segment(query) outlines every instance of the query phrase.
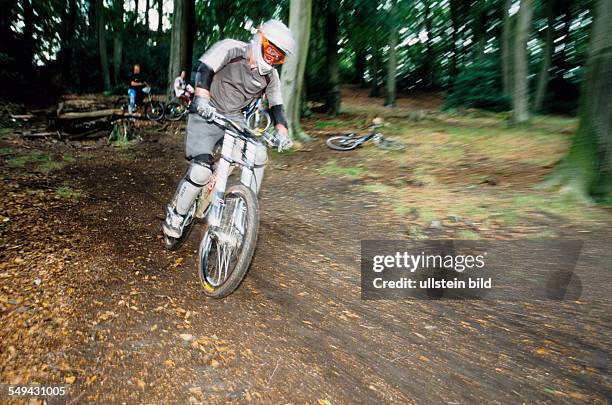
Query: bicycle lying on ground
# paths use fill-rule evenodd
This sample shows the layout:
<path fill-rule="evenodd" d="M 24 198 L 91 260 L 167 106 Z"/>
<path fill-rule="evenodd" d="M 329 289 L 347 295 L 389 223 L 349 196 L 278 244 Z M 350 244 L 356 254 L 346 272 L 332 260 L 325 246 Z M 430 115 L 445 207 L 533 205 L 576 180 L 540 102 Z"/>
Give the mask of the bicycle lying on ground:
<path fill-rule="evenodd" d="M 154 121 L 160 121 L 164 116 L 165 107 L 163 102 L 153 99 L 151 95 L 151 87 L 147 86 L 142 89 L 142 91 L 145 95 L 144 100 L 140 103 L 136 105 L 136 112 L 140 108 L 142 108 L 147 119 Z M 120 109 L 123 115 L 129 114 L 129 101 L 128 97 L 122 97 L 117 100 L 114 106 L 116 109 Z"/>
<path fill-rule="evenodd" d="M 255 164 L 256 149 L 262 146 L 275 147 L 279 144 L 274 135 L 267 132 L 256 131 L 240 126 L 217 112 L 212 120 L 214 124 L 225 130 L 219 158 L 207 187 L 203 188 L 187 214 L 181 230 L 181 237 L 177 239 L 164 234 L 164 243 L 167 249 L 173 249 L 186 240 L 197 220 L 204 218 L 207 228 L 200 243 L 197 259 L 198 274 L 206 295 L 215 298 L 222 298 L 232 293 L 238 286 L 244 277 L 250 264 L 256 245 L 259 222 L 259 211 L 257 193 L 261 179 L 255 176 L 255 170 L 263 166 Z M 228 178 L 235 166 L 241 168 L 240 183 L 228 186 Z"/>
<path fill-rule="evenodd" d="M 271 124 L 271 119 L 269 114 L 263 106 L 262 97 L 256 99 L 243 109 L 243 114 L 248 127 L 253 130 L 264 131 L 268 130 Z M 167 104 L 165 115 L 169 121 L 177 121 L 184 117 L 188 113 L 191 100 L 180 99 Z"/>
<path fill-rule="evenodd" d="M 396 139 L 385 137 L 381 132 L 372 132 L 372 133 L 360 136 L 355 133 L 352 133 L 330 137 L 326 141 L 326 145 L 330 148 L 335 150 L 344 151 L 352 150 L 362 145 L 370 140 L 379 148 L 387 150 L 402 150 L 407 146 L 402 142 Z M 375 129 L 381 126 L 380 124 L 375 124 L 370 128 Z"/>

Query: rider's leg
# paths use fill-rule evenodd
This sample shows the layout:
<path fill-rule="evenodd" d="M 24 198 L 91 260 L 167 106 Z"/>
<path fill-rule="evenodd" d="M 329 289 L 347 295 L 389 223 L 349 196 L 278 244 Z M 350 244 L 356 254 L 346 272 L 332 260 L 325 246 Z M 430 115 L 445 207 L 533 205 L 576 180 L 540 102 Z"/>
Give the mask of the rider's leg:
<path fill-rule="evenodd" d="M 187 214 L 202 187 L 208 183 L 212 172 L 212 154 L 215 143 L 223 136 L 223 131 L 196 114 L 189 114 L 188 118 L 186 142 L 186 158 L 191 161 L 185 177 L 180 182 L 172 202 L 168 206 L 166 212 L 166 219 L 163 224 L 163 229 L 166 234 L 175 238 L 180 237 L 185 214 Z"/>
<path fill-rule="evenodd" d="M 136 99 L 137 92 L 136 89 L 130 88 L 128 90 L 129 103 L 128 108 L 129 113 L 133 113 L 134 109 L 135 109 Z"/>
<path fill-rule="evenodd" d="M 198 156 L 192 160 L 186 174 L 178 186 L 173 202 L 176 212 L 182 215 L 187 214 L 201 188 L 209 182 L 212 171 L 211 162 L 212 164 L 212 155 L 208 154 Z"/>

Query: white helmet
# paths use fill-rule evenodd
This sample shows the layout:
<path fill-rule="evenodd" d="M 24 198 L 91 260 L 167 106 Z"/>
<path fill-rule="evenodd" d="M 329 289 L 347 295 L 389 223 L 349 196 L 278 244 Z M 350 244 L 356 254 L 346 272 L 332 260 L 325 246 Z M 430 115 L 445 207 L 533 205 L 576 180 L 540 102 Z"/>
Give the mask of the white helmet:
<path fill-rule="evenodd" d="M 268 20 L 259 27 L 258 31 L 254 36 L 252 42 L 252 49 L 257 63 L 259 74 L 264 75 L 269 74 L 273 68 L 273 66 L 267 63 L 264 59 L 263 55 L 261 37 L 259 34 L 263 35 L 267 40 L 278 48 L 287 55 L 294 53 L 295 43 L 291 31 L 285 24 L 277 20 Z"/>

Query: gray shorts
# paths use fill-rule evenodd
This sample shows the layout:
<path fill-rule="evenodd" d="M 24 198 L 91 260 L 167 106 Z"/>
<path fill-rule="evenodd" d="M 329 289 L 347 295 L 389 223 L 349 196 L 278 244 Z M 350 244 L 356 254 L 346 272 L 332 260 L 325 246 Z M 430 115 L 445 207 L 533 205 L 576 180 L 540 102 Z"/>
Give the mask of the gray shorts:
<path fill-rule="evenodd" d="M 224 130 L 220 128 L 216 125 L 208 122 L 198 114 L 190 113 L 188 116 L 185 143 L 185 155 L 188 160 L 202 154 L 212 154 L 216 143 L 224 137 Z M 245 124 L 243 115 L 227 116 L 237 123 L 241 125 Z"/>

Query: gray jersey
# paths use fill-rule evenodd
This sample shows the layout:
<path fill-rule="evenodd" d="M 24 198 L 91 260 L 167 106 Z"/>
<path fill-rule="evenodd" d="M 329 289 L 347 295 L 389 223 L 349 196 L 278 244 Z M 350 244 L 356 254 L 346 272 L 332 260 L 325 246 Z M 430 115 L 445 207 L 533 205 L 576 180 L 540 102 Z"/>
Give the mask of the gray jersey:
<path fill-rule="evenodd" d="M 210 86 L 211 102 L 223 114 L 237 114 L 252 101 L 261 95 L 264 90 L 270 107 L 282 104 L 282 100 L 279 75 L 275 69 L 268 76 L 268 81 L 265 76 L 260 75 L 256 67 L 252 68 L 249 63 L 248 56 L 250 45 L 241 41 L 226 39 L 215 43 L 208 51 L 203 54 L 199 60 L 215 72 Z"/>

